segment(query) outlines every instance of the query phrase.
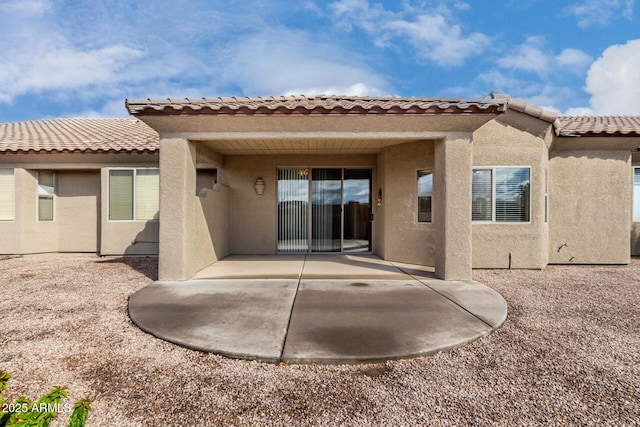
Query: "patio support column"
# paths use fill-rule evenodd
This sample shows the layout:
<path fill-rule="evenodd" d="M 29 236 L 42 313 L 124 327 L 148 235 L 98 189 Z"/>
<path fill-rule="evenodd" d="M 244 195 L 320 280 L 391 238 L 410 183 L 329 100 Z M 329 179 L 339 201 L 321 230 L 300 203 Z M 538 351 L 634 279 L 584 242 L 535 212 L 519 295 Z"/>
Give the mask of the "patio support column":
<path fill-rule="evenodd" d="M 194 227 L 195 213 L 194 198 L 196 194 L 196 150 L 194 144 L 183 138 L 168 139 L 162 138 L 160 142 L 160 207 L 159 242 L 159 280 L 186 280 L 193 276 L 193 263 Z"/>
<path fill-rule="evenodd" d="M 439 142 L 435 146 L 434 191 L 434 223 L 436 230 L 435 272 L 437 277 L 446 280 L 472 280 L 472 237 L 471 214 L 472 188 L 472 165 L 473 151 L 471 134 L 454 134 Z"/>

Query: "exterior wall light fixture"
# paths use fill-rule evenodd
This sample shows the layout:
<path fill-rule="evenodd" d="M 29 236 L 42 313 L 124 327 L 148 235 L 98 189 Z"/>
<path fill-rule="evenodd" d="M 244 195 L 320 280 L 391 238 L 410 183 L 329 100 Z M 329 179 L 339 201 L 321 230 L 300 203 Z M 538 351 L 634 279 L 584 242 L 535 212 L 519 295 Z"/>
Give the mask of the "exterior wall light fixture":
<path fill-rule="evenodd" d="M 377 205 L 379 208 L 382 204 L 382 190 L 383 189 L 379 188 L 377 200 Z"/>
<path fill-rule="evenodd" d="M 257 195 L 263 195 L 265 187 L 265 183 L 263 179 L 260 177 L 258 177 L 255 182 L 254 187 L 255 191 Z"/>

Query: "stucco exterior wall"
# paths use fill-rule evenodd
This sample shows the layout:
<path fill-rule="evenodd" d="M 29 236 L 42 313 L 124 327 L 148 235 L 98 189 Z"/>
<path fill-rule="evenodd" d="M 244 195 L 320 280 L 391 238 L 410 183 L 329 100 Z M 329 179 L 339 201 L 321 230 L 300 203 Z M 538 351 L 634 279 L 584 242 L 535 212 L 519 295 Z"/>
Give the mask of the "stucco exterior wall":
<path fill-rule="evenodd" d="M 56 220 L 58 224 L 58 252 L 98 252 L 98 238 L 100 230 L 100 223 L 99 219 L 101 183 L 100 172 L 96 170 L 90 171 L 60 171 L 56 174 L 58 178 L 57 193 Z"/>
<path fill-rule="evenodd" d="M 544 268 L 548 261 L 548 225 L 545 221 L 545 195 L 548 171 L 548 150 L 553 138 L 551 123 L 542 122 L 527 115 L 514 112 L 509 113 L 489 122 L 475 132 L 473 136 L 473 166 L 527 166 L 531 167 L 530 184 L 530 223 L 472 223 L 473 268 Z"/>
<path fill-rule="evenodd" d="M 632 190 L 631 153 L 627 151 L 565 151 L 552 153 L 549 171 L 549 223 L 549 245 L 550 263 L 567 264 L 624 264 L 630 262 L 629 240 L 631 233 L 631 198 Z"/>
<path fill-rule="evenodd" d="M 101 185 L 103 190 L 101 194 L 100 255 L 158 255 L 159 227 L 159 221 L 113 221 L 109 220 L 109 168 L 101 168 Z"/>
<path fill-rule="evenodd" d="M 377 246 L 377 253 L 387 260 L 433 266 L 435 262 L 435 228 L 434 223 L 418 222 L 417 217 L 418 208 L 417 189 L 417 171 L 423 169 L 434 170 L 434 141 L 418 141 L 386 147 L 379 157 L 383 195 L 382 206 L 377 208 L 377 214 L 376 221 L 379 225 L 377 231 L 382 234 L 383 251 Z M 374 205 L 377 194 L 377 189 L 374 193 Z"/>
<path fill-rule="evenodd" d="M 373 193 L 372 196 L 372 207 L 374 215 L 374 220 L 372 224 L 372 236 L 374 236 L 372 243 L 373 253 L 386 260 L 385 243 L 385 226 L 386 216 L 383 202 L 379 207 L 378 204 L 378 193 L 381 189 L 383 198 L 383 200 L 387 190 L 385 186 L 386 178 L 386 154 L 384 150 L 377 155 L 377 166 L 374 172 L 374 179 L 376 183 L 372 188 Z"/>
<path fill-rule="evenodd" d="M 229 187 L 219 184 L 212 190 L 206 190 L 194 199 L 196 216 L 195 220 L 196 234 L 195 232 L 194 269 L 199 270 L 223 258 L 229 254 L 230 191 Z"/>
<path fill-rule="evenodd" d="M 263 156 L 242 155 L 225 157 L 224 167 L 218 170 L 218 181 L 231 189 L 230 200 L 231 212 L 229 242 L 229 254 L 275 254 L 277 250 L 277 168 L 282 167 L 366 167 L 375 168 L 376 162 L 375 155 L 356 156 L 352 155 L 318 155 L 314 156 L 294 155 L 271 155 Z M 259 196 L 255 193 L 254 185 L 257 177 L 262 177 L 265 182 L 264 194 Z M 375 181 L 372 188 L 377 188 Z"/>

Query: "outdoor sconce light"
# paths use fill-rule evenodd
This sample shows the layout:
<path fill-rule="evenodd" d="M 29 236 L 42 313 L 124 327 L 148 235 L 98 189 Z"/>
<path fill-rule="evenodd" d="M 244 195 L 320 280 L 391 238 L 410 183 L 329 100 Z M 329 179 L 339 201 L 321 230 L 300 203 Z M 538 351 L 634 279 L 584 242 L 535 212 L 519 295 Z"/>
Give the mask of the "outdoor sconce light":
<path fill-rule="evenodd" d="M 257 195 L 263 195 L 265 187 L 265 183 L 263 179 L 260 177 L 258 177 L 255 182 L 254 188 Z"/>
<path fill-rule="evenodd" d="M 379 188 L 377 201 L 377 205 L 379 208 L 382 204 L 382 190 L 383 189 Z"/>

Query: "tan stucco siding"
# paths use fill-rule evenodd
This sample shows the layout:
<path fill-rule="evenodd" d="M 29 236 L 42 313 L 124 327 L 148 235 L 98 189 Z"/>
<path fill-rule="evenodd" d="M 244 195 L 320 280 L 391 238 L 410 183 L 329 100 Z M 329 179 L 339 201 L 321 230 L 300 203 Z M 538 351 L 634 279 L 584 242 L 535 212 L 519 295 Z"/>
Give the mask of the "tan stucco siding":
<path fill-rule="evenodd" d="M 435 223 L 418 222 L 417 217 L 418 206 L 417 191 L 417 171 L 423 169 L 434 170 L 434 141 L 419 141 L 387 147 L 379 157 L 381 184 L 383 195 L 382 206 L 377 208 L 375 222 L 379 224 L 375 229 L 382 234 L 382 244 L 384 248 L 384 253 L 379 248 L 376 252 L 387 260 L 433 266 L 435 262 Z M 374 190 L 374 204 L 378 191 Z M 382 245 L 378 244 L 377 249 Z"/>
<path fill-rule="evenodd" d="M 366 167 L 375 168 L 375 155 L 343 155 L 318 155 L 314 156 L 292 155 L 269 155 L 265 156 L 226 156 L 224 166 L 218 172 L 219 182 L 229 186 L 231 190 L 230 204 L 231 208 L 229 243 L 229 254 L 275 254 L 277 250 L 276 240 L 277 236 L 277 168 L 282 167 Z M 264 194 L 260 196 L 256 194 L 254 187 L 257 177 L 263 178 L 265 185 Z M 375 182 L 372 188 L 377 188 Z"/>
<path fill-rule="evenodd" d="M 473 167 L 489 166 L 496 167 L 521 166 L 531 168 L 530 183 L 530 223 L 472 223 L 473 258 L 473 268 L 544 268 L 548 260 L 548 225 L 545 221 L 545 197 L 548 169 L 548 148 L 553 137 L 549 123 L 542 123 L 530 117 L 516 113 L 511 113 L 507 116 L 488 123 L 473 134 Z"/>
<path fill-rule="evenodd" d="M 195 197 L 195 225 L 196 229 L 195 236 L 195 247 L 193 248 L 194 266 L 196 271 L 201 269 L 218 260 L 223 258 L 229 254 L 230 189 L 227 186 L 218 184 L 214 190 L 206 190 L 201 192 L 199 197 Z"/>
<path fill-rule="evenodd" d="M 549 211 L 550 230 L 549 251 L 550 263 L 603 264 L 624 264 L 630 261 L 629 238 L 631 231 L 631 199 L 632 189 L 631 154 L 627 151 L 580 151 L 566 152 L 554 152 L 550 159 L 549 178 Z"/>
<path fill-rule="evenodd" d="M 58 221 L 58 252 L 98 252 L 99 218 L 99 208 L 101 179 L 99 171 L 93 171 L 59 171 L 58 176 L 56 220 Z"/>

